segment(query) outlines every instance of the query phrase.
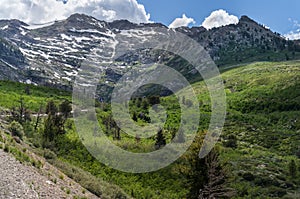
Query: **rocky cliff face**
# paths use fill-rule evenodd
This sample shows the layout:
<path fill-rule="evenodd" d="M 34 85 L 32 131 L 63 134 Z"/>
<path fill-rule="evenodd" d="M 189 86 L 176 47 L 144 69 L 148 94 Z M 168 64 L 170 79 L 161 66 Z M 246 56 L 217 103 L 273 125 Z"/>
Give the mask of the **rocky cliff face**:
<path fill-rule="evenodd" d="M 269 29 L 259 24 L 246 16 L 242 16 L 237 25 L 230 25 L 212 29 L 211 30 L 207 30 L 202 27 L 194 28 L 180 28 L 177 30 L 185 33 L 191 37 L 196 40 L 207 49 L 214 60 L 221 66 L 227 64 L 237 63 L 242 62 L 249 59 L 250 57 L 254 57 L 258 59 L 257 61 L 262 60 L 269 60 L 273 59 L 266 54 L 273 53 L 277 53 L 288 49 L 291 51 L 295 49 L 297 45 L 292 41 L 288 41 L 279 34 L 273 32 Z M 257 56 L 263 54 L 262 58 L 257 58 Z"/>
<path fill-rule="evenodd" d="M 93 57 L 93 61 L 99 66 L 98 71 L 102 77 L 100 82 L 103 87 L 101 91 L 107 91 L 111 90 L 115 82 L 127 71 L 134 68 L 138 69 L 141 64 L 158 63 L 162 63 L 167 64 L 178 70 L 192 80 L 189 64 L 168 53 L 153 51 L 146 49 L 142 49 L 139 51 L 127 53 L 112 63 L 108 64 L 102 64 L 114 54 L 118 44 L 130 45 L 129 41 L 146 42 L 148 36 L 158 34 L 154 31 L 156 27 L 168 29 L 163 24 L 134 24 L 128 21 L 124 20 L 115 21 L 110 23 L 98 20 L 92 17 L 80 14 L 75 14 L 64 20 L 42 25 L 30 26 L 18 20 L 0 20 L 0 79 L 7 79 L 32 83 L 54 86 L 65 89 L 70 89 L 73 81 L 79 72 L 84 59 Z M 299 42 L 288 41 L 279 35 L 266 28 L 247 17 L 243 15 L 237 25 L 230 25 L 209 30 L 202 27 L 185 28 L 185 27 L 175 29 L 189 36 L 201 44 L 208 52 L 214 61 L 220 66 L 255 60 L 278 60 L 286 58 L 278 56 L 284 53 L 296 54 L 294 53 L 299 50 Z M 145 27 L 149 31 L 142 31 Z"/>

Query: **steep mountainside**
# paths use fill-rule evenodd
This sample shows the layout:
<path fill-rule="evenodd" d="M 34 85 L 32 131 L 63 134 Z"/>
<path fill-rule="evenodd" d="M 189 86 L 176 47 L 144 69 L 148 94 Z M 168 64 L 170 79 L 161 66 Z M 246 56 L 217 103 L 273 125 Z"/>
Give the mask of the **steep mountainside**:
<path fill-rule="evenodd" d="M 103 91 L 109 91 L 120 76 L 130 69 L 138 69 L 140 64 L 159 63 L 164 63 L 178 70 L 192 81 L 195 77 L 188 75 L 192 72 L 189 64 L 175 56 L 168 53 L 156 52 L 145 50 L 130 53 L 108 65 L 104 63 L 115 53 L 116 49 L 133 41 L 143 44 L 147 42 L 148 35 L 156 35 L 155 28 L 168 28 L 161 24 L 134 24 L 125 20 L 116 21 L 109 23 L 81 14 L 75 14 L 64 20 L 42 25 L 30 26 L 17 20 L 0 20 L 0 62 L 1 66 L 0 73 L 0 78 L 45 85 L 51 85 L 59 88 L 70 89 L 73 81 L 80 70 L 82 62 L 89 56 L 96 63 L 103 79 L 101 81 Z M 201 44 L 209 53 L 214 61 L 220 66 L 254 61 L 277 61 L 297 58 L 300 50 L 298 42 L 289 41 L 247 17 L 243 15 L 237 25 L 230 25 L 209 30 L 202 27 L 184 28 L 185 27 L 175 29 L 189 36 Z M 159 34 L 169 34 L 167 31 Z"/>

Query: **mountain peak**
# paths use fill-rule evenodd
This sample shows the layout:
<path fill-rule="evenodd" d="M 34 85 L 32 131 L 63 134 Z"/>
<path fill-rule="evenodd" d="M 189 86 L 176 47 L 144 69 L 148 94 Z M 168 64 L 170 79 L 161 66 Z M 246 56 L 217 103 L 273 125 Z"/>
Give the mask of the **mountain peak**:
<path fill-rule="evenodd" d="M 254 20 L 245 15 L 241 16 L 241 17 L 239 21 L 240 22 L 247 22 L 250 23 L 248 22 L 252 23 L 256 23 Z"/>
<path fill-rule="evenodd" d="M 15 19 L 10 19 L 12 20 L 0 20 L 0 25 L 3 24 L 5 24 L 10 25 L 10 26 L 15 28 L 23 26 L 27 26 L 29 25 L 19 20 Z"/>
<path fill-rule="evenodd" d="M 110 23 L 109 24 L 112 29 L 115 29 L 124 30 L 136 28 L 138 25 L 131 22 L 125 19 L 120 19 L 122 20 L 117 20 Z"/>
<path fill-rule="evenodd" d="M 94 17 L 86 15 L 84 14 L 77 13 L 70 15 L 67 19 L 67 21 L 73 22 L 78 21 L 85 21 L 96 20 Z"/>

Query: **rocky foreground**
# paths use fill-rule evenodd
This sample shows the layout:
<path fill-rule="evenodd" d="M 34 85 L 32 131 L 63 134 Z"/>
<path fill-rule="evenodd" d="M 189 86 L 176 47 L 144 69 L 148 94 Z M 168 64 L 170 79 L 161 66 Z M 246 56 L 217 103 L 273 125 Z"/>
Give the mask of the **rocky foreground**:
<path fill-rule="evenodd" d="M 37 198 L 42 199 L 79 198 L 99 198 L 87 191 L 78 184 L 69 178 L 52 166 L 46 162 L 44 162 L 43 167 L 39 169 L 32 166 L 27 165 L 23 164 L 18 161 L 10 154 L 0 150 L 0 199 L 33 199 Z"/>

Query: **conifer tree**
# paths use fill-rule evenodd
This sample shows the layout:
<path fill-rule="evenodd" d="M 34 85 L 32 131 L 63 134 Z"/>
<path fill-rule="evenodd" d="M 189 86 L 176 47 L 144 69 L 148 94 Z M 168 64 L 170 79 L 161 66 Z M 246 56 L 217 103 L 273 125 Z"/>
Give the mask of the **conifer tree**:
<path fill-rule="evenodd" d="M 166 145 L 166 140 L 163 134 L 163 130 L 161 129 L 160 128 L 156 136 L 155 148 L 158 149 Z"/>

